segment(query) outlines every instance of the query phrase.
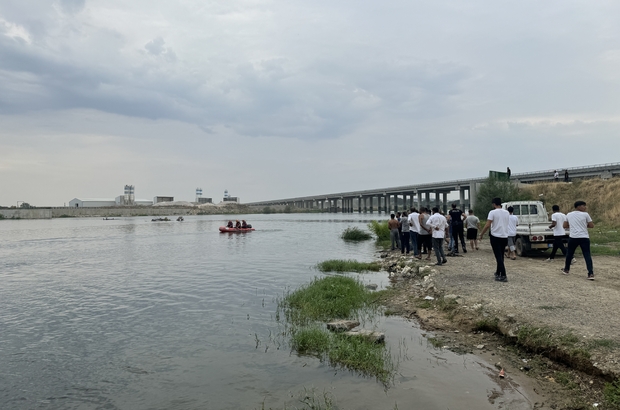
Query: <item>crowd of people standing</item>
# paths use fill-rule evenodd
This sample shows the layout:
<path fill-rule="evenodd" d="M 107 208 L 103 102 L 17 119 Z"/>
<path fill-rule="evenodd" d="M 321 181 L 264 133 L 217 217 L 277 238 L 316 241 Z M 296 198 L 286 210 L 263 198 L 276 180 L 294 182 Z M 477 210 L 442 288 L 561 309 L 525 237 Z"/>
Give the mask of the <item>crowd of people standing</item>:
<path fill-rule="evenodd" d="M 434 265 L 441 266 L 448 262 L 446 256 L 459 256 L 459 242 L 463 253 L 467 253 L 465 237 L 469 242 L 470 250 L 479 250 L 479 243 L 489 231 L 490 244 L 496 261 L 495 280 L 501 282 L 507 282 L 506 268 L 504 262 L 504 258 L 516 259 L 516 242 L 518 219 L 512 207 L 503 208 L 501 198 L 493 198 L 492 203 L 493 208 L 488 214 L 486 222 L 479 235 L 480 221 L 472 209 L 466 214 L 453 203 L 450 211 L 445 215 L 436 207 L 429 209 L 425 207 L 418 209 L 413 207 L 406 211 L 391 214 L 388 222 L 392 250 L 399 248 L 402 254 L 413 253 L 414 258 L 430 260 L 433 250 L 437 261 Z M 554 261 L 558 248 L 566 258 L 562 273 L 569 275 L 571 264 L 575 262 L 574 256 L 576 248 L 580 247 L 587 266 L 587 279 L 594 280 L 593 264 L 591 257 L 588 229 L 594 227 L 592 219 L 586 211 L 586 202 L 577 200 L 574 205 L 575 210 L 565 215 L 560 212 L 559 206 L 553 204 L 552 224 L 548 227 L 553 229 L 554 239 L 552 252 L 547 261 Z M 568 247 L 563 246 L 567 235 L 565 229 L 569 229 Z M 448 254 L 443 250 L 446 243 Z"/>

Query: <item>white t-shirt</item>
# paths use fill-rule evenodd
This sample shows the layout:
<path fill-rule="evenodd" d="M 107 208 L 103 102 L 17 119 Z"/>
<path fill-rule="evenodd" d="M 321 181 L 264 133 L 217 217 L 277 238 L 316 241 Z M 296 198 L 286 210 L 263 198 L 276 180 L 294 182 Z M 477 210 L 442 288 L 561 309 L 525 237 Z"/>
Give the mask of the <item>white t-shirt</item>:
<path fill-rule="evenodd" d="M 411 225 L 411 229 L 409 229 L 413 232 L 419 232 L 420 230 L 419 217 L 419 213 L 415 212 L 412 212 L 408 217 L 408 219 Z"/>
<path fill-rule="evenodd" d="M 557 212 L 552 214 L 551 220 L 556 223 L 556 224 L 553 229 L 553 235 L 556 236 L 565 236 L 566 234 L 565 230 L 563 226 L 564 221 L 566 221 L 566 215 L 560 212 Z"/>
<path fill-rule="evenodd" d="M 445 229 L 448 227 L 447 220 L 444 216 L 439 213 L 435 213 L 428 219 L 427 225 L 431 227 L 432 231 L 432 238 L 445 238 Z"/>
<path fill-rule="evenodd" d="M 508 211 L 500 208 L 501 209 L 495 209 L 489 212 L 487 219 L 488 220 L 492 221 L 490 232 L 494 237 L 503 238 L 508 238 L 508 233 L 509 217 L 510 215 Z"/>
<path fill-rule="evenodd" d="M 509 215 L 508 236 L 508 237 L 512 237 L 516 236 L 517 232 L 518 221 L 518 217 L 514 215 Z"/>
<path fill-rule="evenodd" d="M 566 218 L 569 224 L 569 236 L 572 238 L 589 238 L 587 224 L 592 221 L 591 216 L 586 212 L 582 212 L 577 210 L 567 214 Z"/>

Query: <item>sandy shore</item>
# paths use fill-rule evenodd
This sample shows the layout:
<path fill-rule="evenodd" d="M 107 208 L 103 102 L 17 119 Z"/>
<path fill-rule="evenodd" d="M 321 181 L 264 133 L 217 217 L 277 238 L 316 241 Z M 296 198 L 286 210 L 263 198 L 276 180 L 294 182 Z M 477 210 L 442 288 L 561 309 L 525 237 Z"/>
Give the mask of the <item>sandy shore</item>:
<path fill-rule="evenodd" d="M 442 266 L 434 266 L 434 255 L 432 261 L 418 261 L 397 252 L 382 252 L 380 256 L 384 268 L 390 272 L 394 282 L 394 292 L 385 303 L 392 313 L 417 319 L 424 327 L 437 333 L 438 343 L 453 350 L 475 353 L 505 369 L 508 375 L 529 375 L 531 390 L 541 398 L 536 408 L 592 408 L 595 403 L 599 408 L 606 408 L 602 392 L 605 382 L 617 379 L 620 374 L 620 316 L 617 312 L 620 300 L 620 278 L 617 273 L 618 257 L 594 256 L 595 281 L 587 281 L 584 261 L 578 257 L 569 275 L 562 274 L 563 260 L 559 257 L 553 262 L 543 262 L 548 255 L 543 255 L 506 260 L 508 283 L 494 282 L 495 261 L 489 245 L 486 241 L 479 250 L 448 258 L 448 263 Z M 545 336 L 539 340 L 528 336 L 528 332 Z"/>

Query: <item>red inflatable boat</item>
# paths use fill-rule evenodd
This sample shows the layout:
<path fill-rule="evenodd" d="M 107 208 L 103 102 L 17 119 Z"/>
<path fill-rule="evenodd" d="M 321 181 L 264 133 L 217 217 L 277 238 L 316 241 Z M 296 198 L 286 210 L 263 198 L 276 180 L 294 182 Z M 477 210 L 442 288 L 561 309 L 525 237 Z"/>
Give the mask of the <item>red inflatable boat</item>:
<path fill-rule="evenodd" d="M 229 228 L 224 226 L 220 226 L 222 227 L 219 227 L 220 232 L 224 233 L 226 232 L 233 233 L 237 233 L 253 231 L 256 229 L 252 228 Z"/>

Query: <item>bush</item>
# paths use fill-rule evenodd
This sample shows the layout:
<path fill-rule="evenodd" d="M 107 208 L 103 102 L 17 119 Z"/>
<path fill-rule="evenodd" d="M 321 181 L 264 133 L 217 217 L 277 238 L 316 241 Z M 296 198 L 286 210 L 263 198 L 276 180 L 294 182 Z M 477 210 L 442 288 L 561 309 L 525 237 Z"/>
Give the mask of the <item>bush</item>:
<path fill-rule="evenodd" d="M 356 227 L 349 227 L 342 233 L 341 238 L 348 241 L 362 241 L 371 239 L 373 237 L 367 232 L 363 231 Z"/>
<path fill-rule="evenodd" d="M 504 202 L 524 200 L 533 200 L 534 198 L 531 192 L 519 188 L 515 183 L 490 177 L 485 180 L 478 190 L 476 197 L 476 206 L 474 207 L 474 211 L 481 219 L 485 218 L 493 208 L 491 202 L 493 198 L 498 197 Z"/>

